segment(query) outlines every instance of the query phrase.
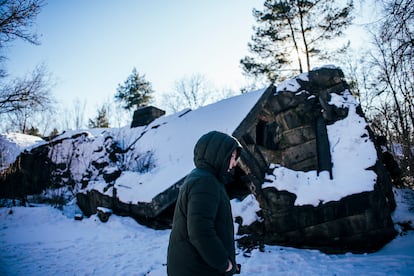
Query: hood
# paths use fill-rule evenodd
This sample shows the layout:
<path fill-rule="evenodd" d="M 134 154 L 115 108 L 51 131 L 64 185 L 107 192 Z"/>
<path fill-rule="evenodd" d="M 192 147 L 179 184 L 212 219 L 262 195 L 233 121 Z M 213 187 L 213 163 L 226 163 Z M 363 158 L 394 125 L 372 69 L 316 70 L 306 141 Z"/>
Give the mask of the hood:
<path fill-rule="evenodd" d="M 208 171 L 215 175 L 221 182 L 226 173 L 229 166 L 230 158 L 233 151 L 236 150 L 239 157 L 241 152 L 242 147 L 236 138 L 221 132 L 215 131 L 211 131 L 200 138 L 196 144 L 194 150 L 194 163 L 197 168 L 203 169 Z"/>

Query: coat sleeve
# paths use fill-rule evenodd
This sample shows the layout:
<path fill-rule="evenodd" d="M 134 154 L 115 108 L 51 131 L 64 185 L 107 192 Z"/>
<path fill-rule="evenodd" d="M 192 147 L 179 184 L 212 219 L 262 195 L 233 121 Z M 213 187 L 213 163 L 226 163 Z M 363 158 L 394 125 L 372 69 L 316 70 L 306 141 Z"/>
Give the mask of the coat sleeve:
<path fill-rule="evenodd" d="M 200 255 L 207 264 L 221 272 L 225 272 L 228 266 L 228 261 L 230 257 L 219 237 L 217 235 L 215 228 L 215 220 L 220 200 L 220 190 L 215 183 L 204 183 L 204 180 L 203 183 L 199 183 L 193 187 L 188 199 L 187 227 L 190 241 L 197 250 Z"/>

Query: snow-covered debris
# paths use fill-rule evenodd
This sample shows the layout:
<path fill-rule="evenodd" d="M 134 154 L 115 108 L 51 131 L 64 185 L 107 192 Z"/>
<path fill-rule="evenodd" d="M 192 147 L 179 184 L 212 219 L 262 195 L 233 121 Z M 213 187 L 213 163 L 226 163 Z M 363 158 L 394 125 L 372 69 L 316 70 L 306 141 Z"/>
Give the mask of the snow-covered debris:
<path fill-rule="evenodd" d="M 262 188 L 274 187 L 280 190 L 286 190 L 296 194 L 297 198 L 294 204 L 299 205 L 311 204 L 315 206 L 321 203 L 331 201 L 336 201 L 348 195 L 354 194 L 366 191 L 372 191 L 376 182 L 377 176 L 370 168 L 375 165 L 377 158 L 377 154 L 373 142 L 370 140 L 365 119 L 356 113 L 356 109 L 357 103 L 354 97 L 347 91 L 342 95 L 332 94 L 332 99 L 330 103 L 342 108 L 348 108 L 348 116 L 327 127 L 333 166 L 333 179 L 330 179 L 328 172 L 322 172 L 318 175 L 316 171 L 305 172 L 292 170 L 277 164 L 271 165 L 272 173 L 267 175 L 266 179 L 270 181 L 263 184 Z"/>
<path fill-rule="evenodd" d="M 255 197 L 251 194 L 246 197 L 242 200 L 235 199 L 231 200 L 232 211 L 233 217 L 238 217 L 242 218 L 242 225 L 249 225 L 256 221 L 260 220 L 259 215 L 258 217 L 257 212 L 261 210 L 261 209 L 258 202 Z"/>
<path fill-rule="evenodd" d="M 6 168 L 15 161 L 17 156 L 23 151 L 27 149 L 28 150 L 33 147 L 43 144 L 45 141 L 41 138 L 37 136 L 33 136 L 19 133 L 9 133 L 5 134 L 0 134 L 0 171 Z"/>
<path fill-rule="evenodd" d="M 276 93 L 277 92 L 286 91 L 295 92 L 299 90 L 301 86 L 299 82 L 297 80 L 309 81 L 308 74 L 309 73 L 303 73 L 294 78 L 286 80 L 280 83 L 277 87 Z"/>

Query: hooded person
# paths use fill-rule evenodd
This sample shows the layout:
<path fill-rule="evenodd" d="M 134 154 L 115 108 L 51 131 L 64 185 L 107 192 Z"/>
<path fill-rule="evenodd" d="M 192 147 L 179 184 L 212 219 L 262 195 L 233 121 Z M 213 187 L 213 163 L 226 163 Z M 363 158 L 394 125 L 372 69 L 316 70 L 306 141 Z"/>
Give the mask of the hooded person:
<path fill-rule="evenodd" d="M 194 147 L 194 163 L 196 168 L 187 176 L 181 188 L 178 196 L 173 219 L 173 223 L 169 241 L 167 259 L 167 272 L 169 276 L 198 276 L 231 275 L 236 272 L 236 267 L 234 241 L 234 229 L 230 201 L 225 189 L 226 174 L 230 172 L 232 168 L 236 166 L 242 147 L 235 137 L 216 131 L 211 131 L 200 138 Z"/>

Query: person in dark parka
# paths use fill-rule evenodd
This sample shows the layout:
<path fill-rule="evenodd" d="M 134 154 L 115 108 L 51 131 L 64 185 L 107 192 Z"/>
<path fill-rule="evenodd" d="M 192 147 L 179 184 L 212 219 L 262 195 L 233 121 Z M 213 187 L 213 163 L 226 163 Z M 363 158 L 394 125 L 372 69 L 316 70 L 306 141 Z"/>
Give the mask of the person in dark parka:
<path fill-rule="evenodd" d="M 240 143 L 233 137 L 217 131 L 211 131 L 200 138 L 194 147 L 194 158 L 195 168 L 186 178 L 183 185 L 180 189 L 175 209 L 168 248 L 167 261 L 167 272 L 169 276 L 232 275 L 236 270 L 234 239 L 234 229 L 230 203 L 225 187 L 225 175 L 236 165 L 242 149 Z"/>

